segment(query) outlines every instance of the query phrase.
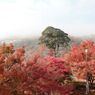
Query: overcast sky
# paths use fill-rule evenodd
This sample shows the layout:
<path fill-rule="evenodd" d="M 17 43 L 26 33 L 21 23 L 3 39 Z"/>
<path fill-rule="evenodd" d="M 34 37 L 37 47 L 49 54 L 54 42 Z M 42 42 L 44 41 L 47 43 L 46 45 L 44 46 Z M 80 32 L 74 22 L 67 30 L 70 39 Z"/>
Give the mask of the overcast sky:
<path fill-rule="evenodd" d="M 77 36 L 81 36 L 86 35 L 95 34 L 95 0 L 0 0 L 0 39 L 10 37 L 18 37 L 33 36 L 31 37 L 39 36 L 44 29 L 48 26 L 53 26 L 59 28 L 63 30 L 67 33 L 71 35 Z"/>

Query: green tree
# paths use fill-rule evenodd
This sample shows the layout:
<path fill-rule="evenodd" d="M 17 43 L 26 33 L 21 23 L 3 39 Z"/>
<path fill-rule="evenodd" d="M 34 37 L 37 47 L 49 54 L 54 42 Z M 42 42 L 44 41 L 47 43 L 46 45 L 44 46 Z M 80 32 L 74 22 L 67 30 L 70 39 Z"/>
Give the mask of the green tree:
<path fill-rule="evenodd" d="M 68 34 L 61 30 L 60 29 L 49 26 L 50 27 L 48 27 L 42 32 L 42 36 L 40 38 L 40 42 L 41 44 L 45 44 L 49 49 L 54 49 L 55 53 L 55 56 L 58 54 L 60 46 L 61 47 L 67 47 L 69 45 L 70 39 L 68 36 Z"/>

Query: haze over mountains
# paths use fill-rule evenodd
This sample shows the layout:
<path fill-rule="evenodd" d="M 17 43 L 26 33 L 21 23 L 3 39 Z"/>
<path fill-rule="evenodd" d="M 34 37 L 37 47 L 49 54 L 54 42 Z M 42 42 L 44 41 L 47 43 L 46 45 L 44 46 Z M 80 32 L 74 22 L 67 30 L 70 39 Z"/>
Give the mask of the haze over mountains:
<path fill-rule="evenodd" d="M 28 46 L 34 46 L 38 44 L 39 42 L 39 37 L 33 37 L 35 38 L 31 37 L 27 37 L 23 38 L 14 38 L 4 39 L 0 40 L 0 43 L 4 43 L 2 42 L 9 43 L 13 43 L 16 47 L 23 46 L 28 47 L 26 46 L 30 47 Z M 78 44 L 82 41 L 85 40 L 90 40 L 95 41 L 95 35 L 83 36 L 80 37 L 76 36 L 78 37 L 74 36 L 70 36 L 69 34 L 70 40 L 71 38 L 71 43 Z"/>
<path fill-rule="evenodd" d="M 16 38 L 4 39 L 0 40 L 0 44 L 4 43 L 2 42 L 9 43 L 13 43 L 15 47 L 15 48 L 22 47 L 24 46 L 26 51 L 26 56 L 29 57 L 31 53 L 32 55 L 36 50 L 37 52 L 37 50 L 39 46 L 39 37 L 34 38 L 36 37 L 32 38 L 34 37 L 27 37 L 25 38 Z M 80 37 L 72 36 L 69 35 L 69 36 L 71 40 L 71 44 L 79 44 L 81 41 L 86 40 L 90 40 L 95 41 L 95 35 L 84 36 Z"/>

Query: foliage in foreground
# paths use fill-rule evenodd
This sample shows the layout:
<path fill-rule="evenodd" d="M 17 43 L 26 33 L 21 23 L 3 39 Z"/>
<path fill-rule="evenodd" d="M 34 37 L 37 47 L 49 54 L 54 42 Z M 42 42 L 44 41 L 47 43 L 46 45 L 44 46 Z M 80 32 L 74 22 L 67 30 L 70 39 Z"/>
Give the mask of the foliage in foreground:
<path fill-rule="evenodd" d="M 79 45 L 77 45 L 72 47 L 70 52 L 66 54 L 65 53 L 64 59 L 67 64 L 68 62 L 68 64 L 70 67 L 72 71 L 73 76 L 77 77 L 79 79 L 86 79 L 86 72 L 87 72 L 91 73 L 94 78 L 95 74 L 95 43 L 92 41 L 84 41 Z"/>
<path fill-rule="evenodd" d="M 57 58 L 49 56 L 43 57 L 36 55 L 34 57 L 27 61 L 26 60 L 24 56 L 25 56 L 25 52 L 24 48 L 22 48 L 14 49 L 14 46 L 11 44 L 8 45 L 4 44 L 0 46 L 0 94 L 3 95 L 51 95 L 55 93 L 59 93 L 61 95 L 69 95 L 72 93 L 73 87 L 71 84 L 66 84 L 65 80 L 67 79 L 65 78 L 69 78 L 70 72 L 69 68 L 65 66 L 64 62 L 61 58 Z"/>
<path fill-rule="evenodd" d="M 20 48 L 14 49 L 14 46 L 11 44 L 8 45 L 4 44 L 0 46 L 0 94 L 3 95 L 82 95 L 82 94 L 80 94 L 71 82 L 71 78 L 70 76 L 72 75 L 78 78 L 79 79 L 85 79 L 86 77 L 86 72 L 88 69 L 93 76 L 95 75 L 95 43 L 91 41 L 84 41 L 78 46 L 74 46 L 70 49 L 72 50 L 66 54 L 65 54 L 63 58 L 60 57 L 60 58 L 52 56 L 53 55 L 51 51 L 49 54 L 50 55 L 41 56 L 43 49 L 39 49 L 36 54 L 32 54 L 35 55 L 30 58 L 31 59 L 26 60 L 25 56 L 25 52 L 24 48 Z M 85 92 L 85 88 L 83 91 L 83 95 Z M 87 52 L 84 51 L 87 50 Z"/>

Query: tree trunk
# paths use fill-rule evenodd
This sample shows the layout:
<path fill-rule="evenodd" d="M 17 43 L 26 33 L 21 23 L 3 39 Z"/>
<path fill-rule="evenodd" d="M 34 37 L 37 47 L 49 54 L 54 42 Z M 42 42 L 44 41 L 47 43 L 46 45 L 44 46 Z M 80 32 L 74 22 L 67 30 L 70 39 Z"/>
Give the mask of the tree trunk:
<path fill-rule="evenodd" d="M 58 55 L 59 50 L 59 46 L 56 42 L 55 51 L 55 57 L 59 56 Z"/>

